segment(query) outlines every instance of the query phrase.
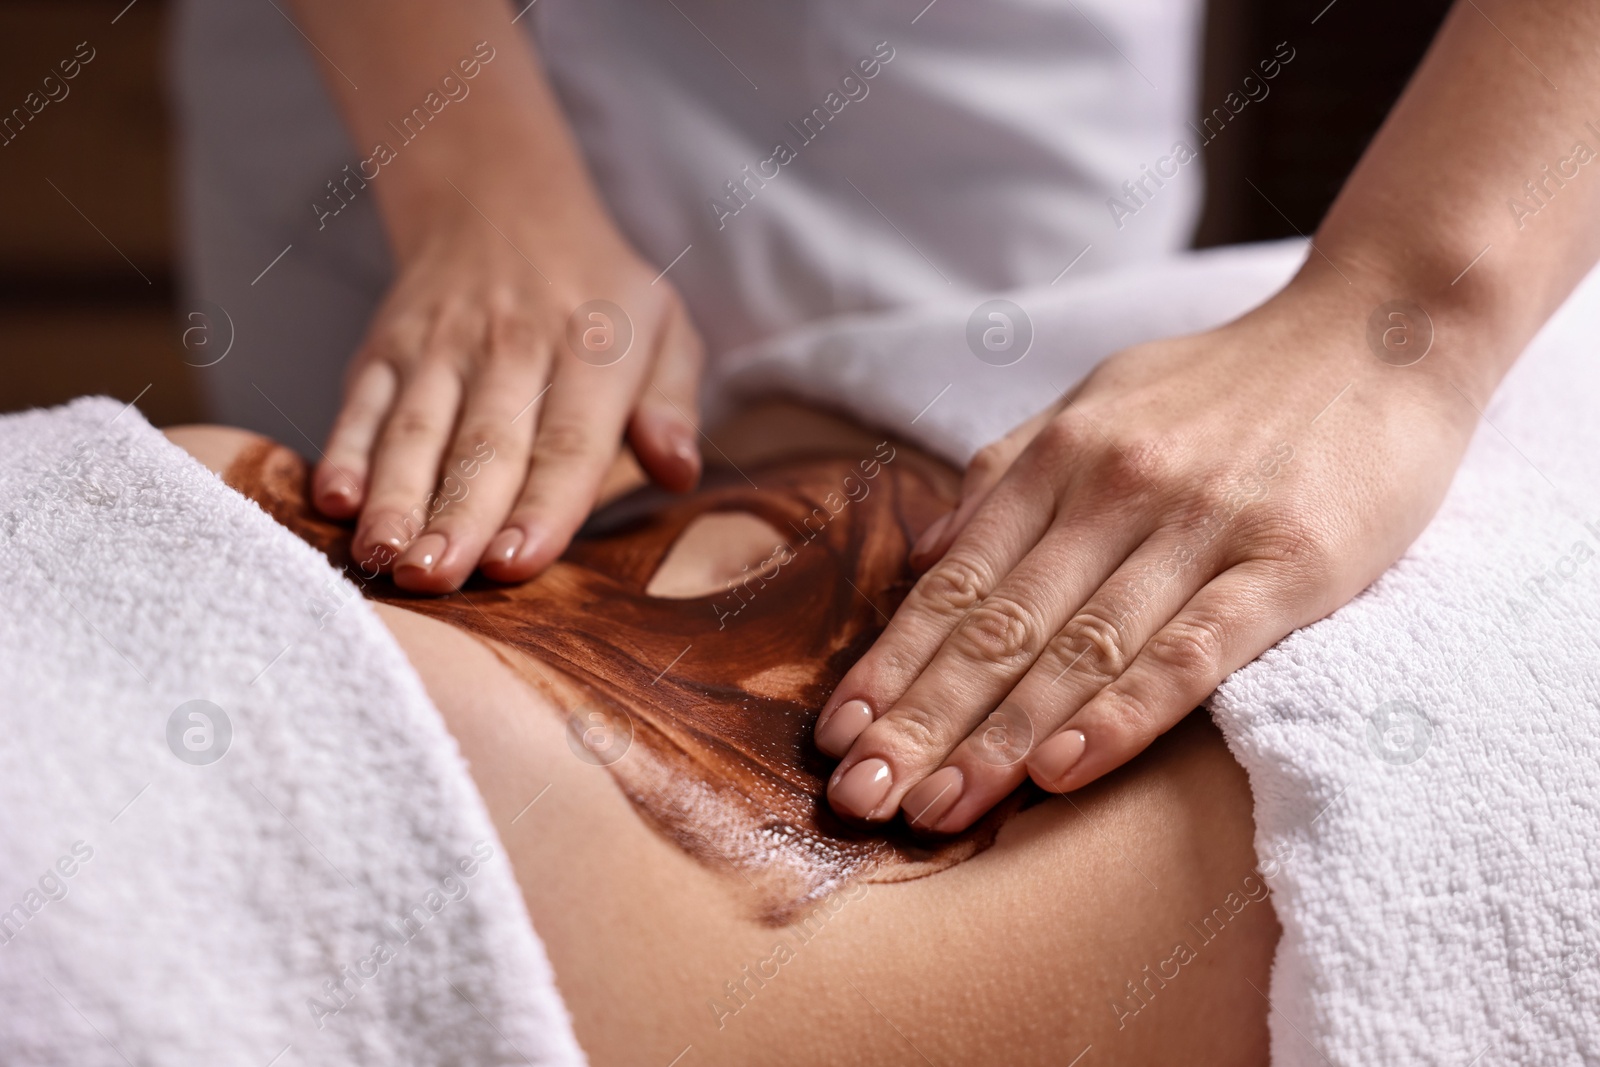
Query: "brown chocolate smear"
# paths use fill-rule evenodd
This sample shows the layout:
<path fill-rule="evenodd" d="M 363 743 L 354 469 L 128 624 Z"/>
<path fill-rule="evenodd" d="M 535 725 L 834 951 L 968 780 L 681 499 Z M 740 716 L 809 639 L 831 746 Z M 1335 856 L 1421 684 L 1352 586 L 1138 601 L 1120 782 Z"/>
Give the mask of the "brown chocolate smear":
<path fill-rule="evenodd" d="M 430 599 L 409 594 L 350 558 L 351 529 L 317 515 L 307 500 L 308 469 L 298 455 L 271 442 L 259 442 L 238 455 L 225 480 L 345 570 L 368 597 L 441 619 L 477 636 L 569 712 L 568 739 L 578 756 L 605 765 L 644 820 L 700 862 L 733 876 L 732 884 L 750 890 L 760 918 L 779 925 L 851 880 L 894 881 L 926 876 L 971 857 L 992 843 L 1002 822 L 1024 802 L 1019 792 L 965 834 L 934 842 L 916 840 L 900 823 L 868 832 L 844 823 L 828 808 L 823 789 L 834 764 L 816 749 L 811 736 L 819 709 L 847 669 L 877 637 L 913 583 L 905 558 L 914 538 L 953 503 L 911 460 L 884 443 L 871 458 L 792 461 L 748 470 L 755 489 L 740 475 L 710 475 L 700 491 L 651 504 L 645 490 L 608 508 L 546 573 L 520 586 L 501 586 L 475 578 L 460 594 Z M 713 595 L 678 600 L 648 596 L 644 588 L 681 532 L 700 515 L 731 511 L 753 513 L 787 537 L 738 587 Z"/>

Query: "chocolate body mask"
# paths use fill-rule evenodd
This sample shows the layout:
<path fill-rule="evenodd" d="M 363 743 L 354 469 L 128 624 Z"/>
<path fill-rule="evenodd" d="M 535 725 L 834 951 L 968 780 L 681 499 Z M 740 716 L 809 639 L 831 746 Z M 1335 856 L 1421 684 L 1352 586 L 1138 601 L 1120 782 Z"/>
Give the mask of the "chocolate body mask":
<path fill-rule="evenodd" d="M 523 586 L 499 586 L 475 578 L 460 594 L 436 598 L 411 596 L 350 558 L 351 529 L 318 516 L 307 502 L 307 468 L 297 455 L 268 441 L 248 447 L 227 470 L 226 480 L 341 567 L 368 597 L 450 622 L 488 642 L 504 660 L 568 711 L 568 739 L 578 756 L 607 767 L 643 819 L 702 863 L 730 874 L 735 887 L 749 891 L 760 917 L 777 925 L 851 879 L 902 880 L 940 871 L 983 850 L 1020 801 L 1017 795 L 964 835 L 932 843 L 917 841 L 900 824 L 868 833 L 838 820 L 823 793 L 832 764 L 812 743 L 816 715 L 845 671 L 876 639 L 913 582 L 905 561 L 911 540 L 952 504 L 926 476 L 884 444 L 872 458 L 792 461 L 746 471 L 759 490 L 738 475 L 708 474 L 706 487 L 685 497 L 653 497 L 645 490 L 602 511 L 556 565 Z M 717 512 L 747 512 L 769 523 L 784 539 L 740 581 L 712 595 L 675 599 L 648 595 L 645 588 L 680 534 L 698 517 Z"/>

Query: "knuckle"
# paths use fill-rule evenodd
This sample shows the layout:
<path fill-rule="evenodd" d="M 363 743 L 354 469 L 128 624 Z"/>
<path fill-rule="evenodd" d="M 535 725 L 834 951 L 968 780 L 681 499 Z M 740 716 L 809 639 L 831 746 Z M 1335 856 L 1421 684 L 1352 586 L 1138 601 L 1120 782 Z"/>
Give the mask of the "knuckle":
<path fill-rule="evenodd" d="M 968 465 L 967 477 L 970 481 L 982 484 L 992 480 L 1009 467 L 1015 451 L 1003 440 L 989 443 L 974 454 Z"/>
<path fill-rule="evenodd" d="M 497 419 L 473 423 L 463 428 L 457 439 L 455 450 L 457 460 L 464 463 L 474 460 L 492 459 L 497 456 L 514 452 L 522 439 L 512 432 Z"/>
<path fill-rule="evenodd" d="M 593 435 L 580 424 L 569 422 L 554 422 L 540 427 L 534 447 L 536 458 L 547 460 L 576 460 L 584 457 L 593 451 Z"/>
<path fill-rule="evenodd" d="M 503 278 L 488 287 L 483 296 L 483 305 L 487 321 L 492 322 L 501 318 L 509 319 L 520 316 L 526 317 L 526 310 L 530 305 L 526 286 L 518 280 Z"/>
<path fill-rule="evenodd" d="M 1107 686 L 1096 699 L 1105 710 L 1104 720 L 1126 739 L 1147 741 L 1163 731 L 1165 724 L 1157 709 L 1138 693 L 1129 688 L 1117 686 Z"/>
<path fill-rule="evenodd" d="M 982 597 L 985 586 L 986 572 L 981 566 L 959 554 L 947 554 L 919 580 L 918 587 L 924 605 L 938 615 L 949 617 L 959 617 L 966 614 Z"/>
<path fill-rule="evenodd" d="M 518 499 L 512 514 L 508 519 L 507 523 L 520 523 L 538 521 L 556 510 L 555 501 L 560 498 L 544 489 L 529 483 Z"/>
<path fill-rule="evenodd" d="M 427 348 L 432 349 L 440 347 L 459 347 L 464 340 L 475 338 L 481 335 L 485 322 L 484 312 L 475 299 L 465 296 L 453 296 L 442 301 L 436 308 L 428 323 Z"/>
<path fill-rule="evenodd" d="M 527 357 L 542 331 L 534 318 L 517 307 L 503 308 L 492 310 L 488 319 L 484 358 L 490 362 L 517 360 Z"/>
<path fill-rule="evenodd" d="M 1199 523 L 1208 523 L 1214 525 L 1225 525 L 1239 518 L 1245 510 L 1266 497 L 1266 484 L 1258 479 L 1247 477 L 1242 479 L 1213 480 L 1195 492 L 1195 520 Z"/>
<path fill-rule="evenodd" d="M 416 361 L 410 376 L 412 382 L 422 381 L 436 382 L 446 375 L 465 377 L 470 371 L 479 346 L 471 343 L 464 338 L 435 336 Z"/>
<path fill-rule="evenodd" d="M 1063 672 L 1069 671 L 1093 683 L 1102 685 L 1119 676 L 1127 665 L 1126 641 L 1117 623 L 1108 614 L 1087 606 L 1068 621 L 1051 644 L 1050 652 L 1061 663 Z"/>
<path fill-rule="evenodd" d="M 1219 673 L 1223 655 L 1222 622 L 1210 614 L 1193 613 L 1175 619 L 1150 639 L 1146 650 L 1156 663 L 1185 677 L 1212 678 Z"/>
<path fill-rule="evenodd" d="M 1159 568 L 1144 568 L 1108 589 L 1104 588 L 1096 595 L 1097 617 L 1114 622 L 1118 619 L 1129 620 L 1144 617 L 1162 596 L 1168 581 Z"/>
<path fill-rule="evenodd" d="M 372 400 L 364 399 L 353 399 L 345 404 L 337 428 L 341 430 L 354 427 L 375 425 L 381 421 L 387 409 L 386 405 Z"/>
<path fill-rule="evenodd" d="M 375 329 L 369 339 L 367 347 L 374 360 L 388 362 L 398 370 L 402 370 L 413 361 L 423 345 L 427 330 L 426 322 L 412 314 L 399 314 L 387 317 Z"/>
<path fill-rule="evenodd" d="M 1233 517 L 1242 506 L 1243 498 L 1235 488 L 1214 480 L 1209 480 L 1201 485 L 1191 489 L 1188 511 L 1191 522 L 1198 527 L 1225 522 Z"/>
<path fill-rule="evenodd" d="M 1176 465 L 1168 450 L 1153 444 L 1133 442 L 1120 442 L 1109 446 L 1104 458 L 1102 474 L 1106 487 L 1119 496 L 1133 496 L 1153 491 L 1163 493 L 1183 483 L 1184 479 L 1176 472 Z"/>
<path fill-rule="evenodd" d="M 412 408 L 402 408 L 394 413 L 388 429 L 389 435 L 398 440 L 411 441 L 433 437 L 442 432 L 442 428 L 434 418 L 424 411 Z"/>
<path fill-rule="evenodd" d="M 1290 565 L 1298 572 L 1305 575 L 1320 576 L 1332 573 L 1338 564 L 1338 553 L 1332 537 L 1326 530 L 1302 521 L 1284 520 L 1270 523 L 1260 536 L 1265 545 L 1264 556 Z"/>
<path fill-rule="evenodd" d="M 1002 663 L 1029 657 L 1033 635 L 1040 629 L 1036 613 L 1012 597 L 996 594 L 986 598 L 968 612 L 953 636 L 956 650 L 967 658 Z"/>
<path fill-rule="evenodd" d="M 887 647 L 891 642 L 881 641 L 880 646 L 875 647 L 850 670 L 845 680 L 840 683 L 841 688 L 848 684 L 853 690 L 876 695 L 879 702 L 886 697 L 896 697 L 903 692 L 922 664 L 908 652 L 898 647 Z M 868 700 L 878 707 L 883 704 Z"/>
<path fill-rule="evenodd" d="M 1081 456 L 1085 448 L 1081 419 L 1071 417 L 1065 413 L 1053 418 L 1040 429 L 1033 442 L 1033 447 L 1053 460 L 1071 460 Z"/>
<path fill-rule="evenodd" d="M 900 706 L 873 725 L 877 735 L 874 739 L 874 749 L 907 760 L 927 759 L 931 753 L 942 754 L 952 746 L 948 717 L 918 706 Z"/>

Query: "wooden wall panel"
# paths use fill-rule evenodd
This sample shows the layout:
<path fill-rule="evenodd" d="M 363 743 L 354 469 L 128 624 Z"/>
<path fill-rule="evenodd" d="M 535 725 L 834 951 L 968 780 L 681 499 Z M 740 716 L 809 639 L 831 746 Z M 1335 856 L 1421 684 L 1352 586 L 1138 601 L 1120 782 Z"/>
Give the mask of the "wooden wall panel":
<path fill-rule="evenodd" d="M 173 254 L 168 125 L 162 74 L 165 14 L 161 0 L 29 0 L 0 3 L 0 339 L 0 411 L 57 403 L 85 393 L 105 393 L 130 401 L 147 387 L 139 407 L 156 422 L 194 421 L 201 413 L 189 369 L 184 365 L 173 301 Z M 92 49 L 93 57 L 66 81 L 58 65 Z M 49 99 L 25 124 L 11 114 L 13 108 L 27 109 Z"/>

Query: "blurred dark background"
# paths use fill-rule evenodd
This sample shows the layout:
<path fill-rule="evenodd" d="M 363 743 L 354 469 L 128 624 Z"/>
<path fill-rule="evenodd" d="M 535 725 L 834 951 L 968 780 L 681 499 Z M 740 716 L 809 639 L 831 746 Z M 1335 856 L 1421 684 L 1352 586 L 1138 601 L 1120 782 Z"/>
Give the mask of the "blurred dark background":
<path fill-rule="evenodd" d="M 131 402 L 149 387 L 140 407 L 157 426 L 204 417 L 179 341 L 170 132 L 163 79 L 167 3 L 158 0 L 0 0 L 0 112 L 8 113 L 83 40 L 91 43 L 96 56 L 70 84 L 70 94 L 0 149 L 0 344 L 7 373 L 0 375 L 0 411 L 57 403 L 85 393 L 105 393 Z M 1209 193 L 1195 243 L 1204 246 L 1311 233 L 1413 69 L 1448 6 L 1448 0 L 1212 0 L 1208 14 L 1201 110 L 1210 111 L 1283 41 L 1296 51 L 1264 100 L 1248 105 L 1205 150 Z"/>

